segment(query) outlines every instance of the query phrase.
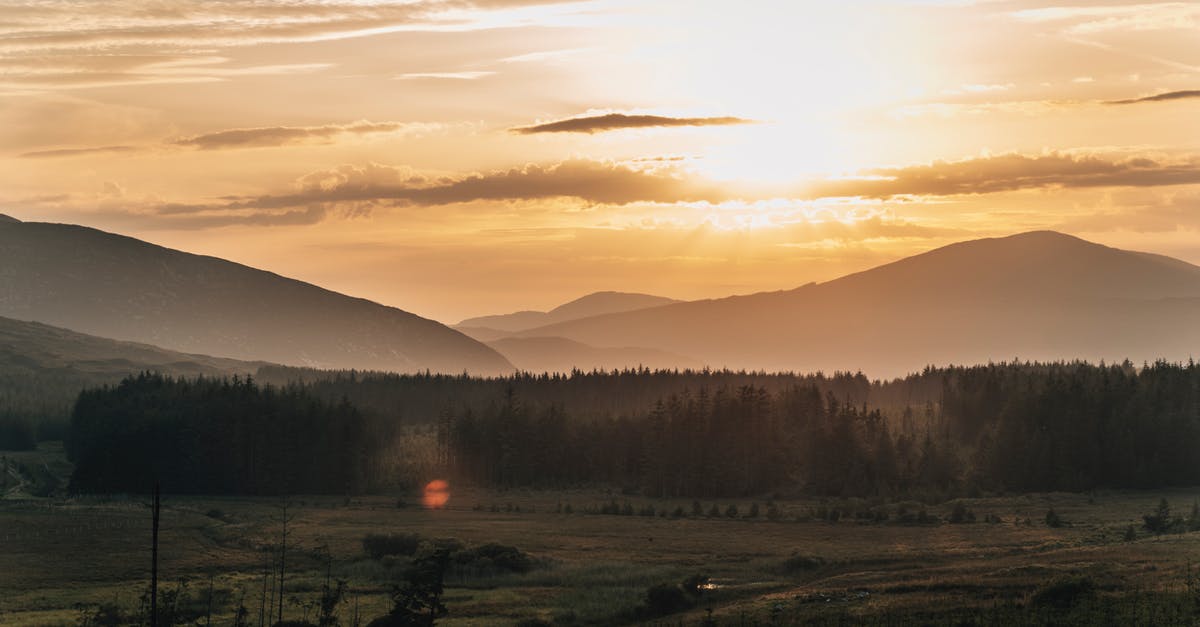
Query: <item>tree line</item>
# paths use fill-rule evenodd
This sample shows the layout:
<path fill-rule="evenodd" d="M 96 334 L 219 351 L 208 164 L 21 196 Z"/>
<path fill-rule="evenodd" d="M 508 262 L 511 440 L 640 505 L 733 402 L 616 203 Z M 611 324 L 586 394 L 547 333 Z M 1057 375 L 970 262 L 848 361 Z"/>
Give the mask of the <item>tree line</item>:
<path fill-rule="evenodd" d="M 436 447 L 436 471 L 456 481 L 495 487 L 611 486 L 659 497 L 743 496 L 775 492 L 843 496 L 911 497 L 926 500 L 983 493 L 1200 485 L 1200 368 L 1193 364 L 1101 364 L 1071 363 L 1012 363 L 936 368 L 890 382 L 870 382 L 860 375 L 774 375 L 726 372 L 622 371 L 482 379 L 436 375 L 327 374 L 320 380 L 261 386 L 250 379 L 178 379 L 146 374 L 81 394 L 73 411 L 68 451 L 78 466 L 73 488 L 88 491 L 142 490 L 152 468 L 173 491 L 222 493 L 359 492 L 397 484 L 419 485 L 433 477 L 390 477 L 415 467 L 394 464 L 401 420 L 378 407 L 407 404 L 434 413 L 427 451 Z M 377 408 L 375 412 L 358 409 L 359 398 Z"/>
<path fill-rule="evenodd" d="M 750 495 L 787 489 L 832 496 L 911 496 L 934 499 L 981 492 L 1079 490 L 1200 484 L 1200 369 L 1195 364 L 1091 365 L 1084 363 L 1016 364 L 930 369 L 912 379 L 924 383 L 936 378 L 940 389 L 938 401 L 886 411 L 843 399 L 811 382 L 772 392 L 761 386 L 722 387 L 669 395 L 638 416 L 573 421 L 559 405 L 525 402 L 511 389 L 484 411 L 444 412 L 438 424 L 439 457 L 450 477 L 496 487 L 557 486 L 604 483 L 661 497 Z"/>
<path fill-rule="evenodd" d="M 259 386 L 250 377 L 179 379 L 145 372 L 116 384 L 81 392 L 73 409 L 66 451 L 76 466 L 71 480 L 71 490 L 103 493 L 146 492 L 157 479 L 171 493 L 242 494 L 284 494 L 297 492 L 337 494 L 360 493 L 370 489 L 370 465 L 379 441 L 387 435 L 374 432 L 361 413 L 348 402 L 329 403 L 316 397 L 300 386 Z"/>

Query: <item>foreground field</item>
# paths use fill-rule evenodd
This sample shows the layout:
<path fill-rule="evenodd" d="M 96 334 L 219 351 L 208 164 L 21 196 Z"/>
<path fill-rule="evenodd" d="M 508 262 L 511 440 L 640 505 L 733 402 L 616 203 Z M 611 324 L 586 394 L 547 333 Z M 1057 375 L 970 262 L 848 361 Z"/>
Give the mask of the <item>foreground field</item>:
<path fill-rule="evenodd" d="M 920 504 L 803 500 L 701 500 L 697 517 L 692 501 L 663 501 L 598 492 L 504 492 L 455 491 L 446 509 L 431 510 L 393 498 L 292 497 L 284 618 L 316 620 L 314 605 L 326 575 L 347 580 L 349 593 L 338 611 L 342 624 L 366 623 L 389 610 L 392 585 L 401 578 L 409 557 L 373 559 L 364 553 L 362 538 L 371 533 L 416 533 L 423 539 L 456 538 L 468 547 L 492 543 L 516 546 L 536 561 L 527 574 L 481 569 L 451 572 L 443 600 L 449 611 L 439 625 L 489 625 L 538 620 L 551 624 L 614 624 L 656 620 L 669 624 L 924 623 L 1060 621 L 1192 625 L 1197 595 L 1192 571 L 1200 564 L 1200 533 L 1147 534 L 1140 521 L 1164 497 L 1183 515 L 1191 508 L 1197 491 L 1032 495 L 961 500 L 928 507 L 922 522 L 898 523 L 898 514 L 920 513 Z M 79 625 L 106 604 L 133 613 L 149 581 L 150 513 L 145 499 L 36 499 L 11 495 L 0 503 L 0 624 Z M 250 623 L 257 624 L 265 585 L 266 546 L 280 542 L 280 500 L 167 496 L 163 507 L 160 565 L 165 590 L 184 584 L 180 603 L 190 603 L 204 625 L 211 597 L 212 624 L 233 624 L 236 607 L 246 606 Z M 698 573 L 712 582 L 678 612 L 652 618 L 644 606 L 649 586 L 678 583 Z M 867 521 L 868 512 L 888 512 L 888 520 Z M 1046 524 L 1051 508 L 1062 519 L 1059 527 Z M 948 523 L 973 515 L 976 522 Z"/>

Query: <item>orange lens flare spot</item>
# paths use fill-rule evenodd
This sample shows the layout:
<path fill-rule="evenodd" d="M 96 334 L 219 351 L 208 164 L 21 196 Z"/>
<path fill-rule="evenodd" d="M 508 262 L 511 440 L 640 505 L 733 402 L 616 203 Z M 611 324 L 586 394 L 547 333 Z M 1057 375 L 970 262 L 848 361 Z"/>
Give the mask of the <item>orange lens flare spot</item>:
<path fill-rule="evenodd" d="M 423 503 L 426 508 L 437 509 L 444 508 L 450 497 L 449 486 L 448 481 L 437 479 L 428 483 L 424 490 Z"/>

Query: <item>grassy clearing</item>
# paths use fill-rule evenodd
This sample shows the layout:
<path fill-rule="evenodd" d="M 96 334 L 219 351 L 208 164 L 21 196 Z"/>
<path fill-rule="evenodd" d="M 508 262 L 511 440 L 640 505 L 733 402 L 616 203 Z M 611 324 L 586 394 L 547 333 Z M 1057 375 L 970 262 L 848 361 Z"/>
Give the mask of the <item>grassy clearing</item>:
<path fill-rule="evenodd" d="M 350 584 L 340 615 L 346 625 L 355 613 L 368 620 L 389 610 L 391 586 L 401 578 L 410 557 L 368 558 L 361 541 L 369 534 L 417 534 L 425 541 L 453 537 L 468 547 L 494 543 L 517 546 L 537 562 L 528 573 L 461 570 L 447 576 L 447 625 L 496 625 L 536 619 L 553 624 L 615 624 L 649 619 L 639 612 L 649 586 L 678 583 L 695 573 L 710 576 L 712 585 L 689 610 L 669 616 L 668 621 L 764 624 L 849 623 L 1007 624 L 1013 622 L 1085 624 L 1104 614 L 1121 618 L 1121 624 L 1189 624 L 1197 619 L 1194 575 L 1200 570 L 1200 533 L 1150 535 L 1139 529 L 1136 540 L 1126 541 L 1125 531 L 1164 498 L 1184 513 L 1200 492 L 1193 490 L 1029 495 L 962 500 L 975 517 L 975 523 L 950 524 L 957 502 L 926 506 L 930 524 L 898 524 L 898 504 L 854 501 L 778 500 L 776 520 L 725 517 L 729 504 L 748 513 L 754 500 L 702 500 L 704 513 L 716 504 L 723 515 L 691 517 L 692 501 L 661 501 L 595 491 L 497 492 L 458 490 L 445 511 L 397 506 L 398 497 L 294 497 L 285 608 L 287 618 L 314 617 L 312 606 L 328 569 Z M 7 625 L 76 625 L 82 609 L 108 603 L 134 610 L 148 578 L 150 519 L 144 498 L 41 499 L 24 497 L 0 500 L 0 623 Z M 164 506 L 160 556 L 163 581 L 173 587 L 183 580 L 191 603 L 206 603 L 209 575 L 214 576 L 214 624 L 229 625 L 240 599 L 258 623 L 266 545 L 279 541 L 276 500 L 167 496 Z M 584 514 L 614 500 L 639 512 L 654 507 L 655 516 Z M 871 507 L 889 511 L 889 522 L 866 522 L 854 513 Z M 835 524 L 813 516 L 820 508 L 846 510 Z M 1084 580 L 1083 592 L 1057 591 L 1053 586 Z M 1048 527 L 1044 518 L 1053 507 L 1063 526 Z M 678 507 L 688 514 L 678 519 L 670 516 Z"/>

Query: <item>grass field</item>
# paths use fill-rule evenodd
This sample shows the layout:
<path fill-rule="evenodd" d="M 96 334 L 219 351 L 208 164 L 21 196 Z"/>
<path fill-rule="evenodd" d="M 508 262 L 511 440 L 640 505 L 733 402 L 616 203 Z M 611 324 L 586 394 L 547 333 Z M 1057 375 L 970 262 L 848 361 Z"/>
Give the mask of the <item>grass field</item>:
<path fill-rule="evenodd" d="M 356 612 L 363 624 L 391 608 L 390 589 L 403 573 L 408 557 L 372 559 L 363 552 L 362 538 L 371 533 L 416 533 L 425 539 L 456 538 L 469 547 L 492 542 L 516 546 L 537 561 L 530 573 L 455 572 L 448 575 L 444 602 L 450 612 L 439 625 L 490 625 L 539 620 L 552 624 L 617 624 L 651 620 L 637 611 L 651 585 L 677 583 L 694 574 L 709 575 L 712 585 L 685 610 L 655 619 L 664 624 L 864 624 L 1001 624 L 1020 623 L 1196 624 L 1196 586 L 1189 573 L 1200 568 L 1200 533 L 1150 535 L 1140 528 L 1141 517 L 1166 497 L 1177 514 L 1186 514 L 1200 490 L 1026 495 L 971 499 L 927 506 L 928 523 L 896 523 L 900 507 L 915 512 L 921 505 L 862 501 L 780 500 L 773 520 L 766 517 L 767 500 L 701 500 L 702 516 L 692 516 L 692 500 L 662 501 L 599 491 L 500 492 L 454 490 L 448 509 L 428 510 L 416 505 L 413 497 L 292 497 L 285 617 L 315 619 L 314 603 L 327 572 L 348 581 L 349 593 L 339 612 L 342 624 L 351 625 Z M 0 624 L 75 625 L 104 603 L 134 611 L 149 579 L 151 518 L 146 498 L 34 498 L 12 489 L 0 504 Z M 183 580 L 190 604 L 207 612 L 211 576 L 213 625 L 230 625 L 239 601 L 248 608 L 251 623 L 258 623 L 266 555 L 262 547 L 279 541 L 280 500 L 167 496 L 164 500 L 160 556 L 161 585 L 171 590 Z M 957 503 L 974 515 L 977 523 L 949 524 Z M 54 461 L 55 450 L 19 454 L 25 462 Z M 614 501 L 633 515 L 588 513 Z M 865 511 L 889 511 L 888 522 L 867 522 Z M 812 516 L 822 510 L 843 512 L 835 523 Z M 1047 526 L 1046 514 L 1051 508 L 1063 519 L 1062 527 Z M 1082 593 L 1062 582 L 1086 582 Z M 725 515 L 730 504 L 738 507 L 738 518 Z M 1125 538 L 1129 525 L 1136 525 L 1136 539 Z M 761 515 L 745 517 L 756 501 Z M 721 515 L 706 516 L 714 504 Z"/>

